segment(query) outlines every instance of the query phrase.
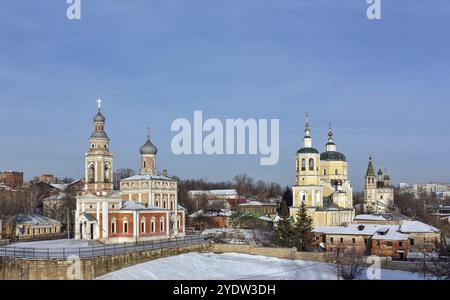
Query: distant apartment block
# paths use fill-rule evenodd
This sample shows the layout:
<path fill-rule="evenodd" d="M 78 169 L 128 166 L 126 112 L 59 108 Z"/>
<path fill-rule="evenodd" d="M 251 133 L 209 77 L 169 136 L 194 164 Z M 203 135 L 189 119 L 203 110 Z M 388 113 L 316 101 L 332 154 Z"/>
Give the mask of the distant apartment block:
<path fill-rule="evenodd" d="M 411 185 L 407 183 L 400 183 L 399 188 L 400 194 L 413 194 L 417 199 L 421 196 L 429 196 L 436 195 L 436 197 L 441 198 L 450 197 L 450 183 L 419 183 Z"/>

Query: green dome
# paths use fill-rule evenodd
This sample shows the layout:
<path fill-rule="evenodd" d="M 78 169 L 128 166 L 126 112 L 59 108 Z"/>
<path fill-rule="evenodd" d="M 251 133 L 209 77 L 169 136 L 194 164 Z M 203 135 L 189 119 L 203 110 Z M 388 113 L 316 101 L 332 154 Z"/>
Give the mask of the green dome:
<path fill-rule="evenodd" d="M 327 151 L 323 153 L 322 153 L 320 157 L 321 160 L 324 161 L 342 161 L 347 162 L 345 155 L 339 152 L 333 151 Z"/>
<path fill-rule="evenodd" d="M 384 178 L 384 180 L 390 180 L 390 176 L 389 175 L 385 175 Z"/>
<path fill-rule="evenodd" d="M 302 148 L 297 151 L 297 154 L 319 154 L 319 151 L 317 149 L 309 147 L 304 147 L 306 148 Z"/>

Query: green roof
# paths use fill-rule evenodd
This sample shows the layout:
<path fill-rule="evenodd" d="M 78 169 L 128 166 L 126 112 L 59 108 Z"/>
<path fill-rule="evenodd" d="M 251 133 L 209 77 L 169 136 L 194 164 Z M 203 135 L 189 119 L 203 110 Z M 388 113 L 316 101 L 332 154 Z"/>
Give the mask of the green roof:
<path fill-rule="evenodd" d="M 375 176 L 374 168 L 373 166 L 372 159 L 370 159 L 369 162 L 367 170 L 366 176 Z"/>
<path fill-rule="evenodd" d="M 319 151 L 317 149 L 309 147 L 304 147 L 306 148 L 302 148 L 297 151 L 297 154 L 303 154 L 308 153 L 319 154 Z"/>
<path fill-rule="evenodd" d="M 333 151 L 327 151 L 323 153 L 322 153 L 320 157 L 320 160 L 325 161 L 342 161 L 346 162 L 347 161 L 345 155 L 339 152 Z"/>

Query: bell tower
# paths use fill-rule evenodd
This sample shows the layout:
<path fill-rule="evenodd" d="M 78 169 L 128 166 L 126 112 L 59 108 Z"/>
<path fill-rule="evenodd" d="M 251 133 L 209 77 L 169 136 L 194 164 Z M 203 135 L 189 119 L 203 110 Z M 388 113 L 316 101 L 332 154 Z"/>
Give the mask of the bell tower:
<path fill-rule="evenodd" d="M 377 180 L 374 169 L 372 159 L 372 157 L 369 157 L 369 161 L 367 170 L 365 178 L 364 191 L 364 212 L 372 212 L 376 210 L 376 204 L 377 198 L 376 200 L 377 194 Z"/>
<path fill-rule="evenodd" d="M 102 99 L 97 99 L 97 107 L 98 111 L 94 118 L 94 129 L 89 140 L 89 149 L 85 156 L 85 188 L 86 192 L 101 195 L 107 194 L 108 192 L 113 190 L 113 155 L 109 150 L 109 144 L 110 140 L 105 131 L 105 120 L 106 120 L 101 111 Z"/>

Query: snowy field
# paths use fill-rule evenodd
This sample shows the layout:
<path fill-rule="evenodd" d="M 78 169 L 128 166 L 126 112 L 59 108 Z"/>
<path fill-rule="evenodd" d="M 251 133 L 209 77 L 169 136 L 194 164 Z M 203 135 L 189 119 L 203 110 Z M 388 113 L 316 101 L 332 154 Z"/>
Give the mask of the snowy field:
<path fill-rule="evenodd" d="M 68 239 L 62 239 L 60 240 L 41 241 L 31 242 L 25 242 L 17 243 L 6 246 L 8 248 L 28 248 L 43 249 L 72 248 L 81 248 L 86 247 L 97 246 L 102 245 L 96 241 L 88 241 Z"/>
<path fill-rule="evenodd" d="M 229 253 L 220 255 L 211 253 L 206 254 L 192 253 L 180 255 L 156 260 L 127 268 L 108 274 L 96 279 L 103 280 L 335 280 L 336 276 L 330 264 L 307 261 L 282 259 L 260 256 L 255 256 L 244 254 Z M 382 270 L 381 275 L 381 279 L 386 280 L 416 280 L 423 279 L 420 274 L 401 271 L 389 270 Z M 360 279 L 367 279 L 364 271 L 364 276 Z"/>

